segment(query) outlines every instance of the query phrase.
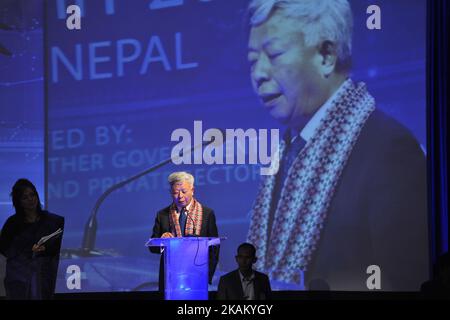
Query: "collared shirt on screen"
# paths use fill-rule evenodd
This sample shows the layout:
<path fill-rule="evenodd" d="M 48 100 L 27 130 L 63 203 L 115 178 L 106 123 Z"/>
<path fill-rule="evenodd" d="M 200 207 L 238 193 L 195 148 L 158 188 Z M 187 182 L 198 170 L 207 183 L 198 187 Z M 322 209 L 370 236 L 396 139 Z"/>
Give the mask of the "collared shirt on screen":
<path fill-rule="evenodd" d="M 312 138 L 316 130 L 319 126 L 321 121 L 325 116 L 327 111 L 332 105 L 331 103 L 342 90 L 346 82 L 351 81 L 348 79 L 341 84 L 341 85 L 327 101 L 321 106 L 307 123 L 300 133 L 301 138 L 307 142 Z M 294 136 L 291 141 L 292 143 L 297 136 Z"/>

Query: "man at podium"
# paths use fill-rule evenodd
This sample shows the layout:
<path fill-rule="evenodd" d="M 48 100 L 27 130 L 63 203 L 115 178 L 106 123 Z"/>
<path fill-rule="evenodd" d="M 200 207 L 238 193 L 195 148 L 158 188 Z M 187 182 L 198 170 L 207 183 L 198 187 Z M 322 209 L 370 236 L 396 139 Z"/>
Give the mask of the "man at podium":
<path fill-rule="evenodd" d="M 203 205 L 194 198 L 194 177 L 190 174 L 186 172 L 175 172 L 169 175 L 168 180 L 173 203 L 159 211 L 156 216 L 151 238 L 186 237 L 192 236 L 203 237 L 218 237 L 218 233 L 215 215 L 213 210 Z M 211 284 L 213 275 L 217 265 L 219 256 L 219 247 L 211 246 L 209 249 L 209 283 Z M 164 293 L 164 260 L 161 258 L 159 277 L 159 288 L 160 292 Z M 156 247 L 149 247 L 149 250 L 154 253 L 160 253 L 160 248 Z"/>

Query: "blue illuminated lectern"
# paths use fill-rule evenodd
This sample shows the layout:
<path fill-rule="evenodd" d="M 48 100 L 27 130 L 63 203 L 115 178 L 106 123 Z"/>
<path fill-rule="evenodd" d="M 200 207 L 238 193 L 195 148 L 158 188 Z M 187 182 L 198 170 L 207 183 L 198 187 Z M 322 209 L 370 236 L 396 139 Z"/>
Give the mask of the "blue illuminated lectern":
<path fill-rule="evenodd" d="M 219 245 L 221 240 L 226 238 L 206 237 L 180 237 L 176 238 L 152 238 L 147 241 L 146 246 L 153 247 L 162 247 L 164 256 L 165 290 L 165 300 L 208 300 L 208 277 L 209 265 L 208 261 L 209 255 L 209 246 L 214 245 Z"/>

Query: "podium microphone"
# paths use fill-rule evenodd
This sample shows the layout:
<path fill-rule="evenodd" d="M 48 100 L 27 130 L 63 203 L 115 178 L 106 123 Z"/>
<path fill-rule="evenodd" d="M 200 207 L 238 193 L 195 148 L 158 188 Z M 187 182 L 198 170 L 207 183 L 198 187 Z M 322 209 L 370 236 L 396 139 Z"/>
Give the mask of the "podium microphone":
<path fill-rule="evenodd" d="M 141 177 L 150 173 L 168 164 L 172 161 L 172 157 L 171 157 L 127 179 L 112 186 L 105 191 L 97 200 L 89 218 L 85 226 L 82 243 L 80 255 L 83 256 L 93 256 L 97 255 L 94 249 L 95 245 L 97 228 L 97 216 L 98 210 L 103 201 L 114 191 Z M 214 138 L 209 141 L 203 142 L 197 145 L 190 148 L 187 152 L 188 154 L 197 149 L 201 147 L 205 147 L 213 143 L 217 146 L 219 145 Z M 183 157 L 183 149 L 176 158 L 178 159 Z M 222 136 L 224 136 L 224 130 L 218 129 L 222 132 Z M 223 144 L 224 140 L 223 138 L 221 144 Z M 195 231 L 195 224 L 194 229 Z"/>

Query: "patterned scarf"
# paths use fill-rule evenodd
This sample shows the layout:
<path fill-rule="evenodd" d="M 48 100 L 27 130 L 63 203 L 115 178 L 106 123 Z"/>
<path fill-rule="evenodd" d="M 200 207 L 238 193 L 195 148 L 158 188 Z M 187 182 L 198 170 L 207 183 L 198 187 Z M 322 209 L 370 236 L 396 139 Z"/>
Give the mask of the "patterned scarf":
<path fill-rule="evenodd" d="M 375 99 L 368 93 L 364 83 L 354 84 L 350 79 L 345 82 L 333 101 L 312 137 L 296 157 L 281 188 L 281 192 L 278 204 L 272 204 L 273 193 L 276 181 L 276 175 L 263 176 L 252 211 L 251 220 L 247 241 L 254 244 L 257 248 L 259 257 L 254 268 L 268 272 L 272 278 L 281 281 L 298 283 L 300 279 L 300 270 L 306 271 L 309 263 L 317 245 L 327 215 L 327 211 L 341 173 L 356 141 L 366 121 L 375 108 Z M 276 205 L 271 231 L 268 225 L 271 205 Z M 286 143 L 281 140 L 279 152 L 282 155 L 286 147 Z"/>
<path fill-rule="evenodd" d="M 185 235 L 194 235 L 194 223 L 195 225 L 195 235 L 200 236 L 201 229 L 203 218 L 203 211 L 202 206 L 197 200 L 193 198 L 193 202 L 190 207 L 189 212 L 187 212 L 188 217 L 186 223 Z M 177 213 L 177 206 L 173 203 L 170 208 L 169 222 L 170 226 L 171 233 L 177 237 L 182 237 L 182 234 Z M 179 214 L 184 214 L 183 212 Z"/>

